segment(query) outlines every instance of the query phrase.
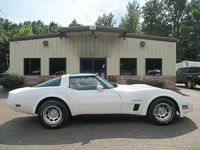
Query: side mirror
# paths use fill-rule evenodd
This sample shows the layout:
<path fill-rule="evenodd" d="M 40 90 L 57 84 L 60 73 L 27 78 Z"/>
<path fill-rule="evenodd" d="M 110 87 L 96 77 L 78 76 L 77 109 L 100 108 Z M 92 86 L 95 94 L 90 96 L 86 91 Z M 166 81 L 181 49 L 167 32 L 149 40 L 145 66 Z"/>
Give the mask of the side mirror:
<path fill-rule="evenodd" d="M 97 85 L 97 90 L 102 91 L 103 91 L 103 86 L 99 85 Z"/>
<path fill-rule="evenodd" d="M 118 85 L 117 84 L 113 84 L 114 87 L 118 87 Z"/>

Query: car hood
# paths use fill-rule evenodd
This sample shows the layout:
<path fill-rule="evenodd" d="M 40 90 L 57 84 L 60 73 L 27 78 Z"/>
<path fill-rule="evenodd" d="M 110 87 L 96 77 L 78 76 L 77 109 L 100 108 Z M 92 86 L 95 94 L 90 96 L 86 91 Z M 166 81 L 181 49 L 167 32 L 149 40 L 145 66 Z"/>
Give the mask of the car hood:
<path fill-rule="evenodd" d="M 151 85 L 141 84 L 133 84 L 131 85 L 117 85 L 119 86 L 113 89 L 116 91 L 121 91 L 128 92 L 139 91 L 143 91 L 155 89 L 160 90 L 160 88 L 149 86 Z"/>
<path fill-rule="evenodd" d="M 185 97 L 178 93 L 170 90 L 164 89 L 159 88 L 143 84 L 135 84 L 131 85 L 118 85 L 118 87 L 113 89 L 115 91 L 123 98 L 130 99 L 134 98 L 144 100 L 148 100 L 153 99 L 160 96 L 166 96 L 171 97 L 175 99 L 179 99 L 183 100 L 186 99 Z"/>

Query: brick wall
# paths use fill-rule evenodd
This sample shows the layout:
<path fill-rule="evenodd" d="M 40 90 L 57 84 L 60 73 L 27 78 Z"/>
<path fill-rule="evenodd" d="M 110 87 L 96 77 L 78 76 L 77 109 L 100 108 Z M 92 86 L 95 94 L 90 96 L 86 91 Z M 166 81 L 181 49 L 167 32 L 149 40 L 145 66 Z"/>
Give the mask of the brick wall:
<path fill-rule="evenodd" d="M 142 76 L 142 80 L 147 81 L 145 80 L 157 81 L 161 81 L 165 82 L 165 88 L 168 89 L 175 89 L 176 87 L 176 76 Z M 39 76 L 24 76 L 25 80 L 24 86 L 33 86 L 37 83 L 36 82 L 43 80 L 48 80 L 56 77 L 58 77 L 54 75 L 50 76 L 51 75 L 45 76 L 41 76 L 37 75 Z M 113 76 L 117 78 L 117 83 L 120 84 L 126 84 L 126 81 L 129 79 L 137 80 L 141 80 L 141 76 L 137 76 L 121 75 L 116 75 L 118 76 Z M 107 76 L 107 79 L 109 79 L 109 76 Z"/>
<path fill-rule="evenodd" d="M 117 78 L 117 83 L 120 84 L 126 84 L 126 81 L 129 79 L 137 80 L 141 80 L 141 79 L 145 81 L 149 80 L 152 81 L 161 81 L 165 82 L 165 87 L 163 88 L 170 89 L 175 89 L 176 87 L 176 76 L 141 76 L 143 77 L 139 76 L 135 76 L 123 75 L 118 75 L 113 77 Z M 107 79 L 109 79 L 109 76 L 107 76 Z"/>
<path fill-rule="evenodd" d="M 37 82 L 42 80 L 46 80 L 46 81 L 56 77 L 58 76 L 53 75 L 43 76 L 37 75 L 33 75 L 35 76 L 23 76 L 25 80 L 24 85 L 25 86 L 34 86 Z"/>

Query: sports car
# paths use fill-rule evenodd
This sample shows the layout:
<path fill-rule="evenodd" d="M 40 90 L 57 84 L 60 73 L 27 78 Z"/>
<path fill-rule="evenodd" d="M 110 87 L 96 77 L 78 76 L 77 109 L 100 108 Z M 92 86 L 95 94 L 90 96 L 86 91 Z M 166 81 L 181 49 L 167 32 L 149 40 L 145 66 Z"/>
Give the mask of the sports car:
<path fill-rule="evenodd" d="M 13 110 L 31 114 L 37 114 L 42 125 L 47 128 L 59 128 L 65 125 L 71 116 L 90 114 L 127 114 L 147 116 L 150 121 L 154 124 L 161 125 L 168 125 L 173 119 L 177 112 L 179 112 L 181 118 L 187 113 L 193 111 L 193 104 L 190 100 L 179 94 L 170 90 L 162 89 L 143 84 L 125 85 L 113 85 L 104 79 L 95 74 L 66 74 L 33 87 L 26 87 L 17 89 L 10 91 L 7 101 L 8 106 Z"/>

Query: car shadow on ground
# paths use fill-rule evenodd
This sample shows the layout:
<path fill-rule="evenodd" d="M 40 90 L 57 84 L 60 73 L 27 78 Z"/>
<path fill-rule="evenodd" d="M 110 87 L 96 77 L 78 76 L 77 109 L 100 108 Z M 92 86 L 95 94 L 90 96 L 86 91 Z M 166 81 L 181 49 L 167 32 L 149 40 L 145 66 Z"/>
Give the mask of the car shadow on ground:
<path fill-rule="evenodd" d="M 181 93 L 179 89 L 175 89 L 177 90 L 172 90 L 175 92 L 183 96 L 190 96 L 186 94 L 183 94 L 182 91 Z"/>
<path fill-rule="evenodd" d="M 37 116 L 29 117 L 24 117 L 13 119 L 0 126 L 0 144 L 11 145 L 49 145 L 70 144 L 79 143 L 86 144 L 93 140 L 102 139 L 120 138 L 141 139 L 160 139 L 171 138 L 187 134 L 194 131 L 198 128 L 194 122 L 190 119 L 186 117 L 180 119 L 179 115 L 176 116 L 174 121 L 169 125 L 165 126 L 159 126 L 151 124 L 146 117 L 126 115 L 92 115 L 88 116 L 79 116 L 71 118 L 65 127 L 58 129 L 45 129 L 39 122 Z"/>

